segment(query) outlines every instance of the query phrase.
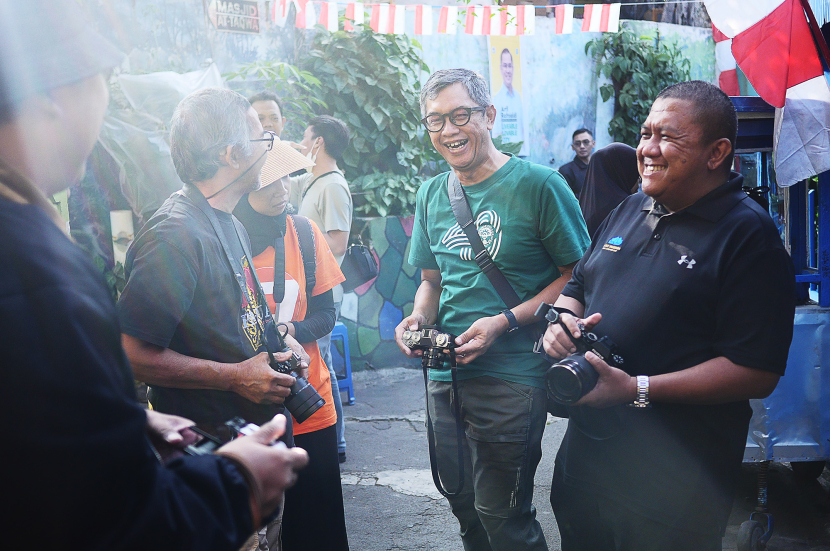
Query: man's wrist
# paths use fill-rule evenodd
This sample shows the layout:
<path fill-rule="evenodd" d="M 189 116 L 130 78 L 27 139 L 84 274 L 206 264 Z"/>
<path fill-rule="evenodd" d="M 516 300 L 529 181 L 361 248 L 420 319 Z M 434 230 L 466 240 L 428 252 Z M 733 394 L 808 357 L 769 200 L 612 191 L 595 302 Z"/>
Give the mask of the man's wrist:
<path fill-rule="evenodd" d="M 492 317 L 494 318 L 498 324 L 498 335 L 504 334 L 508 332 L 510 328 L 509 322 L 506 316 L 501 312 L 500 313 Z"/>
<path fill-rule="evenodd" d="M 510 309 L 504 309 L 500 314 L 507 320 L 508 326 L 505 332 L 512 332 L 518 329 L 519 325 L 517 320 L 515 316 Z"/>

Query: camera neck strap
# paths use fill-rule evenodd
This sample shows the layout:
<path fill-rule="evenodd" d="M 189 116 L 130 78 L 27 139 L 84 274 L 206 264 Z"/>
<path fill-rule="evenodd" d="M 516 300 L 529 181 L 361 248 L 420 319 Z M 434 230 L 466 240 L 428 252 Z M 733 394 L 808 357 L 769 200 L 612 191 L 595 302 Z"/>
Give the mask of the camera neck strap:
<path fill-rule="evenodd" d="M 453 170 L 450 170 L 447 183 L 448 196 L 452 210 L 457 222 L 467 237 L 474 254 L 475 262 L 486 276 L 506 306 L 512 308 L 523 303 L 512 286 L 498 267 L 485 247 L 478 232 L 477 226 L 474 222 L 470 206 L 462 185 Z"/>
<path fill-rule="evenodd" d="M 247 299 L 249 304 L 258 304 L 257 320 L 262 332 L 262 343 L 270 355 L 271 353 L 266 335 L 267 331 L 266 327 L 270 322 L 275 323 L 268 306 L 254 267 L 251 252 L 246 240 L 240 232 L 239 224 L 234 218 L 234 227 L 241 246 L 250 264 L 250 271 L 254 286 L 253 291 L 256 295 L 256 300 L 251 296 L 241 259 L 235 258 L 217 216 L 212 207 L 199 189 L 192 185 L 185 183 L 183 187 L 178 194 L 185 197 L 203 213 L 209 221 L 224 251 L 231 269 L 243 296 Z"/>

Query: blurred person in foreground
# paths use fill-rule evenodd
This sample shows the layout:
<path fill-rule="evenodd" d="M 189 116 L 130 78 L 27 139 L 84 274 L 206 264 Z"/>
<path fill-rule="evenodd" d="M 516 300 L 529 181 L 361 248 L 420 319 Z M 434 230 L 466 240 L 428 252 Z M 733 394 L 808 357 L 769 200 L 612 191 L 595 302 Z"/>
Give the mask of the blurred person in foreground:
<path fill-rule="evenodd" d="M 550 497 L 565 551 L 719 551 L 736 490 L 735 484 L 744 453 L 751 410 L 748 399 L 768 397 L 784 372 L 793 331 L 795 284 L 792 264 L 769 214 L 741 190 L 742 176 L 731 171 L 738 120 L 731 99 L 715 86 L 698 80 L 673 85 L 660 92 L 643 124 L 636 153 L 643 191 L 624 199 L 594 234 L 592 243 L 555 305 L 574 338 L 593 328 L 616 343 L 624 368 L 611 367 L 591 351 L 584 357 L 599 376 L 595 387 L 571 408 L 566 435 L 557 455 Z M 544 351 L 558 360 L 576 351 L 562 324 L 550 324 L 544 336 Z"/>
<path fill-rule="evenodd" d="M 263 188 L 242 197 L 234 211 L 235 215 L 245 227 L 251 239 L 253 262 L 271 312 L 301 344 L 309 356 L 309 382 L 327 402 L 304 422 L 293 426 L 295 443 L 309 453 L 309 464 L 300 474 L 296 485 L 286 495 L 282 532 L 282 546 L 287 551 L 348 551 L 348 546 L 337 447 L 336 426 L 337 415 L 333 400 L 329 369 L 323 361 L 317 339 L 330 333 L 335 323 L 335 308 L 331 290 L 345 279 L 321 231 L 309 218 L 287 214 L 290 173 L 311 166 L 311 161 L 284 142 L 277 140 L 269 153 L 262 171 Z"/>
<path fill-rule="evenodd" d="M 7 548 L 22 548 L 40 540 L 57 549 L 163 549 L 234 550 L 277 510 L 283 494 L 307 459 L 305 452 L 268 445 L 284 431 L 285 419 L 279 416 L 256 433 L 221 447 L 215 455 L 172 458 L 198 439 L 189 420 L 143 409 L 136 401 L 132 372 L 122 349 L 117 311 L 101 274 L 71 239 L 49 196 L 70 186 L 83 175 L 85 162 L 96 141 L 109 100 L 105 76 L 124 56 L 89 27 L 75 2 L 50 0 L 19 3 L 0 0 L 0 235 L 0 332 L 3 336 L 2 380 L 0 398 L 7 425 L 2 483 L 5 508 L 0 525 Z"/>

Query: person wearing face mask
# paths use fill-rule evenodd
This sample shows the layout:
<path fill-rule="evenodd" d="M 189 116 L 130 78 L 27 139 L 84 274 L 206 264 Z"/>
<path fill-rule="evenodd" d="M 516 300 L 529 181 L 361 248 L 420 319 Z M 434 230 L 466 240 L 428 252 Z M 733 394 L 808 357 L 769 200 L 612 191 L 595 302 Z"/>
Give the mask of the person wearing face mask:
<path fill-rule="evenodd" d="M 343 260 L 348 245 L 353 213 L 353 206 L 349 186 L 338 164 L 349 143 L 349 130 L 343 121 L 329 116 L 323 115 L 312 119 L 304 134 L 299 148 L 315 164 L 310 172 L 292 179 L 290 202 L 297 208 L 299 214 L 310 219 L 323 231 L 323 235 L 339 265 Z M 330 372 L 333 389 L 333 396 L 338 416 L 337 428 L 339 460 L 343 463 L 346 459 L 346 446 L 341 398 L 335 373 L 333 369 L 330 348 L 331 335 L 327 334 L 317 342 Z M 332 291 L 337 319 L 339 315 L 343 292 L 340 284 Z"/>
<path fill-rule="evenodd" d="M 331 292 L 344 278 L 323 234 L 316 224 L 305 217 L 288 215 L 286 211 L 290 182 L 287 174 L 310 166 L 311 162 L 285 142 L 277 140 L 267 159 L 262 171 L 263 188 L 242 197 L 233 213 L 245 227 L 250 237 L 254 268 L 265 292 L 269 308 L 280 323 L 286 323 L 289 333 L 299 341 L 309 357 L 309 381 L 326 401 L 325 405 L 301 424 L 294 424 L 295 443 L 309 452 L 309 466 L 300 474 L 295 492 L 287 493 L 282 528 L 282 548 L 288 551 L 298 550 L 343 551 L 348 549 L 338 457 L 335 423 L 337 419 L 329 370 L 323 361 L 316 339 L 330 333 L 335 323 L 335 309 Z M 318 524 L 323 519 L 325 530 Z"/>

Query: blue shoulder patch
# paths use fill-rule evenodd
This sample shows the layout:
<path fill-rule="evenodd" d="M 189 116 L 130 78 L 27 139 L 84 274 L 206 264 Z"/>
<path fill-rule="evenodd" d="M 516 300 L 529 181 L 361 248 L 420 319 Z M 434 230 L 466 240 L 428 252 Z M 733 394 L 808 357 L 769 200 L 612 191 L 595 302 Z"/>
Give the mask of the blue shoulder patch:
<path fill-rule="evenodd" d="M 618 236 L 611 238 L 608 242 L 608 244 L 619 246 L 623 243 L 623 238 L 619 236 Z"/>

